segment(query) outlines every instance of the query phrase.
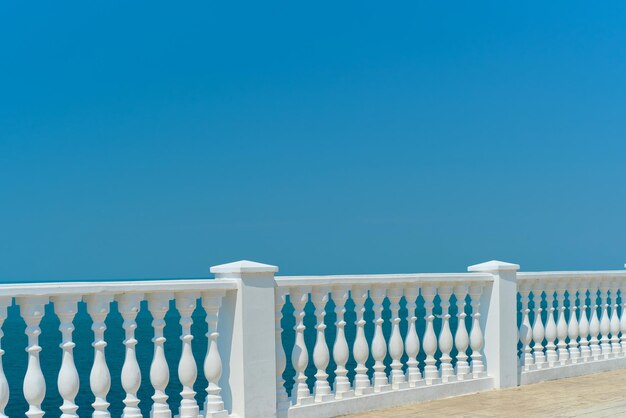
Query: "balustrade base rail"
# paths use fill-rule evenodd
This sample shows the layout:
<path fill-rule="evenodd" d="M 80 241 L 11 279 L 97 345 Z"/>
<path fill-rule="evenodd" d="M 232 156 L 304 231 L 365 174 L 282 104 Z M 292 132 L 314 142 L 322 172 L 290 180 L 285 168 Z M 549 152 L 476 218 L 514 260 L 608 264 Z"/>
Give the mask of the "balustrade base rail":
<path fill-rule="evenodd" d="M 463 395 L 493 389 L 494 385 L 493 378 L 487 377 L 440 384 L 403 389 L 393 391 L 369 394 L 351 398 L 301 406 L 295 406 L 277 415 L 278 418 L 330 418 L 338 416 L 391 407 Z"/>
<path fill-rule="evenodd" d="M 608 371 L 622 368 L 626 368 L 626 357 L 619 357 L 610 359 L 598 360 L 574 364 L 571 364 L 536 370 L 528 371 L 521 371 L 519 377 L 520 385 L 524 385 L 572 377 L 580 376 Z"/>

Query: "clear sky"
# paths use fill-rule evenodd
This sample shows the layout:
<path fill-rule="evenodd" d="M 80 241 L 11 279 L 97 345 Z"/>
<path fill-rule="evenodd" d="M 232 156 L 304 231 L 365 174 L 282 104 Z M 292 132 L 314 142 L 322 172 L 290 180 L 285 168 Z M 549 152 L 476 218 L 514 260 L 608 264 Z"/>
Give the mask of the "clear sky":
<path fill-rule="evenodd" d="M 468 265 L 492 259 L 520 263 L 523 270 L 558 269 L 621 269 L 626 261 L 626 5 L 625 1 L 589 2 L 438 2 L 213 2 L 99 2 L 3 2 L 0 13 L 0 280 L 86 279 L 207 276 L 209 266 L 244 258 L 278 265 L 285 274 L 464 271 Z"/>

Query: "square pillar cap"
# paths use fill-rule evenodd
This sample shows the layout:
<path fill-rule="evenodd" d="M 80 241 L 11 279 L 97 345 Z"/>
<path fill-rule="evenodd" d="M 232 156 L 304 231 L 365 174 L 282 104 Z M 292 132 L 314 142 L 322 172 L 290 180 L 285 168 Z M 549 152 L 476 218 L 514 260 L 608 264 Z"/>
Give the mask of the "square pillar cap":
<path fill-rule="evenodd" d="M 275 273 L 279 270 L 277 266 L 269 265 L 246 260 L 239 261 L 210 267 L 210 272 L 216 274 L 248 274 L 261 273 L 266 274 L 271 273 Z"/>
<path fill-rule="evenodd" d="M 474 265 L 468 267 L 468 272 L 484 272 L 488 273 L 509 272 L 515 272 L 520 269 L 520 265 L 496 260 L 492 260 L 490 261 Z"/>

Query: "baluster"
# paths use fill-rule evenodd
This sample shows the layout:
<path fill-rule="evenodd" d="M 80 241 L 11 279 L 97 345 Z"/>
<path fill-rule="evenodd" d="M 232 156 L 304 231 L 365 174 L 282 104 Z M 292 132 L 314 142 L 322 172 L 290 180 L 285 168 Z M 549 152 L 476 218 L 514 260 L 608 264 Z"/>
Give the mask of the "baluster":
<path fill-rule="evenodd" d="M 433 322 L 435 318 L 433 314 L 434 300 L 436 293 L 436 287 L 430 285 L 424 287 L 422 290 L 422 294 L 424 298 L 426 326 L 423 339 L 423 349 L 426 355 L 424 373 L 424 379 L 427 385 L 437 384 L 441 382 L 436 365 L 436 360 L 434 356 L 437 349 L 437 339 L 435 334 Z"/>
<path fill-rule="evenodd" d="M 577 286 L 579 286 L 578 282 L 570 280 L 568 284 L 569 316 L 568 327 L 568 331 L 567 331 L 569 339 L 568 348 L 570 359 L 572 363 L 578 363 L 580 360 L 580 352 L 578 346 L 579 325 L 576 313 L 578 301 L 577 292 Z"/>
<path fill-rule="evenodd" d="M 545 291 L 547 307 L 546 306 L 547 316 L 545 329 L 546 349 L 545 354 L 549 367 L 553 367 L 558 359 L 555 342 L 557 335 L 557 329 L 554 317 L 554 294 L 555 290 L 552 286 L 554 284 L 549 284 Z"/>
<path fill-rule="evenodd" d="M 73 349 L 75 345 L 72 338 L 72 334 L 74 329 L 73 321 L 78 310 L 78 303 L 82 297 L 75 295 L 53 296 L 54 309 L 56 314 L 60 321 L 59 329 L 62 334 L 62 343 L 59 345 L 62 350 L 62 361 L 58 376 L 57 383 L 59 393 L 63 400 L 63 404 L 59 407 L 62 412 L 61 418 L 78 418 L 77 412 L 78 407 L 75 403 L 75 398 L 78 393 L 80 384 L 78 372 L 74 360 Z"/>
<path fill-rule="evenodd" d="M 534 306 L 533 313 L 534 311 L 534 321 L 532 330 L 533 340 L 533 353 L 535 366 L 539 369 L 543 368 L 547 365 L 544 351 L 543 342 L 545 331 L 541 314 L 543 310 L 541 306 L 542 304 L 543 284 L 539 282 L 533 283 L 533 292 L 532 290 Z"/>
<path fill-rule="evenodd" d="M 329 298 L 330 289 L 326 287 L 315 287 L 311 295 L 312 301 L 315 307 L 315 316 L 317 320 L 316 328 L 317 332 L 313 353 L 313 359 L 317 370 L 315 376 L 314 393 L 316 402 L 325 402 L 333 399 L 330 386 L 328 380 L 328 375 L 326 371 L 330 360 L 330 355 L 325 336 L 325 332 L 326 326 L 324 320 L 326 313 L 325 308 Z"/>
<path fill-rule="evenodd" d="M 9 418 L 5 414 L 5 409 L 9 400 L 10 394 L 8 382 L 4 372 L 2 358 L 5 352 L 0 346 L 0 418 Z M 3 324 L 7 317 L 7 308 L 12 304 L 12 297 L 0 297 L 0 342 L 4 335 L 2 328 Z"/>
<path fill-rule="evenodd" d="M 621 308 L 620 327 L 621 335 L 620 340 L 620 344 L 622 355 L 626 355 L 626 298 L 624 292 L 625 287 L 626 289 L 626 281 L 619 282 L 622 287 L 620 290 Z"/>
<path fill-rule="evenodd" d="M 164 319 L 166 314 L 169 309 L 169 301 L 174 298 L 173 293 L 165 292 L 148 294 L 148 308 L 153 318 L 152 325 L 154 332 L 154 336 L 152 340 L 154 346 L 153 357 L 150 368 L 150 381 L 154 389 L 154 393 L 152 397 L 153 403 L 150 414 L 151 418 L 171 418 L 172 414 L 167 401 L 168 397 L 165 392 L 165 390 L 169 382 L 169 367 L 165 356 L 164 345 L 167 339 L 163 336 L 166 323 Z"/>
<path fill-rule="evenodd" d="M 457 299 L 456 303 L 457 307 L 457 327 L 454 342 L 458 352 L 456 366 L 456 376 L 458 380 L 465 380 L 470 377 L 470 369 L 468 361 L 467 350 L 469 346 L 469 337 L 466 326 L 466 315 L 465 311 L 466 303 L 466 297 L 468 289 L 467 285 L 458 285 L 454 287 L 454 293 Z"/>
<path fill-rule="evenodd" d="M 111 378 L 105 355 L 105 347 L 108 345 L 104 339 L 104 335 L 106 328 L 105 320 L 110 310 L 110 304 L 113 299 L 113 295 L 109 294 L 93 294 L 85 297 L 88 312 L 92 319 L 93 323 L 91 328 L 94 334 L 94 360 L 90 375 L 90 387 L 95 399 L 91 406 L 95 409 L 92 415 L 95 418 L 109 418 L 110 414 L 108 410 L 109 404 L 106 399 L 108 393 L 110 389 Z"/>
<path fill-rule="evenodd" d="M 579 313 L 580 311 L 579 326 L 579 334 L 580 340 L 579 342 L 582 361 L 589 361 L 591 358 L 591 349 L 589 345 L 590 325 L 587 314 L 587 308 L 589 307 L 587 304 L 587 289 L 589 285 L 589 282 L 584 282 L 579 292 L 580 304 Z"/>
<path fill-rule="evenodd" d="M 368 292 L 367 288 L 360 286 L 355 286 L 352 291 L 352 295 L 355 305 L 355 311 L 357 316 L 355 324 L 357 327 L 355 341 L 353 347 L 353 352 L 354 358 L 357 363 L 355 370 L 356 374 L 354 380 L 354 389 L 356 395 L 363 395 L 373 393 L 374 390 L 370 383 L 367 373 L 368 370 L 366 365 L 369 355 L 369 348 L 367 340 L 365 336 L 364 327 L 366 323 L 364 319 L 365 303 L 368 297 Z"/>
<path fill-rule="evenodd" d="M 611 352 L 614 358 L 620 356 L 621 352 L 621 347 L 619 343 L 620 319 L 618 313 L 618 309 L 619 305 L 617 302 L 617 294 L 619 287 L 619 282 L 615 279 L 611 284 L 611 303 L 612 305 L 610 322 L 611 342 Z"/>
<path fill-rule="evenodd" d="M 483 284 L 472 284 L 469 289 L 469 293 L 471 298 L 470 304 L 472 308 L 472 327 L 470 333 L 470 346 L 472 350 L 471 358 L 472 360 L 472 377 L 477 378 L 486 377 L 486 374 L 483 359 L 482 350 L 484 346 L 484 342 L 483 333 L 480 326 L 480 300 L 483 289 Z"/>
<path fill-rule="evenodd" d="M 410 387 L 416 387 L 421 386 L 424 384 L 417 359 L 420 347 L 420 343 L 416 328 L 416 324 L 417 318 L 415 313 L 417 305 L 416 300 L 419 295 L 419 285 L 411 284 L 404 289 L 409 321 L 407 333 L 405 341 L 405 351 L 408 357 L 407 364 L 407 376 Z"/>
<path fill-rule="evenodd" d="M 125 405 L 122 416 L 124 418 L 142 418 L 141 410 L 138 408 L 139 400 L 137 396 L 137 392 L 141 383 L 141 372 L 137 360 L 135 347 L 137 343 L 135 336 L 135 329 L 137 328 L 136 317 L 140 309 L 140 304 L 143 299 L 143 294 L 133 293 L 127 293 L 117 296 L 118 305 L 118 309 L 123 319 L 123 323 L 122 327 L 125 332 L 125 339 L 123 343 L 125 346 L 125 356 L 121 373 L 121 383 L 126 395 L 123 401 Z"/>
<path fill-rule="evenodd" d="M 389 342 L 389 352 L 392 359 L 391 368 L 391 382 L 393 390 L 409 388 L 409 386 L 402 368 L 402 364 L 401 359 L 404 352 L 404 345 L 400 330 L 400 324 L 401 320 L 399 316 L 400 303 L 399 302 L 403 295 L 403 288 L 394 286 L 389 291 L 388 297 L 390 301 L 391 318 L 392 326 L 392 330 Z"/>
<path fill-rule="evenodd" d="M 345 328 L 346 324 L 344 317 L 346 310 L 345 305 L 349 297 L 349 287 L 344 285 L 333 286 L 332 296 L 335 303 L 336 324 L 336 336 L 333 348 L 333 359 L 337 366 L 335 372 L 335 399 L 346 399 L 354 396 L 354 392 L 351 389 L 350 382 L 347 376 L 348 371 L 346 365 L 349 359 L 349 348 L 345 334 Z"/>
<path fill-rule="evenodd" d="M 195 399 L 196 392 L 192 389 L 197 378 L 197 365 L 192 352 L 192 341 L 194 337 L 191 333 L 191 327 L 193 323 L 192 315 L 196 307 L 197 299 L 201 296 L 197 293 L 189 292 L 184 292 L 175 294 L 176 308 L 180 314 L 180 324 L 182 329 L 181 336 L 182 346 L 181 355 L 178 366 L 178 375 L 183 388 L 180 394 L 182 398 L 180 405 L 179 418 L 197 418 L 199 414 L 199 407 Z"/>
<path fill-rule="evenodd" d="M 387 353 L 387 346 L 383 332 L 382 326 L 384 321 L 382 318 L 383 304 L 385 298 L 386 288 L 379 286 L 374 286 L 370 296 L 374 304 L 373 308 L 375 316 L 374 320 L 375 326 L 375 330 L 371 348 L 372 356 L 375 360 L 374 369 L 374 375 L 373 384 L 375 392 L 382 392 L 390 390 L 391 386 L 389 385 L 384 363 L 383 362 Z"/>
<path fill-rule="evenodd" d="M 529 315 L 530 309 L 528 308 L 529 304 L 529 297 L 531 289 L 530 285 L 527 281 L 519 283 L 519 289 L 521 304 L 521 308 L 522 318 L 519 330 L 519 339 L 522 344 L 522 355 L 520 359 L 520 363 L 524 371 L 534 370 L 534 361 L 530 344 L 532 340 L 532 328 L 530 322 Z"/>
<path fill-rule="evenodd" d="M 289 399 L 284 384 L 283 374 L 286 367 L 286 356 L 282 341 L 282 332 L 283 330 L 281 325 L 282 315 L 282 310 L 286 301 L 286 295 L 289 293 L 287 288 L 276 287 L 275 292 L 275 334 L 276 356 L 276 381 L 277 411 L 285 413 L 285 412 L 289 407 Z"/>
<path fill-rule="evenodd" d="M 43 373 L 40 365 L 39 354 L 42 349 L 39 345 L 39 335 L 41 334 L 40 323 L 45 313 L 44 307 L 49 301 L 48 297 L 38 296 L 32 297 L 22 297 L 17 299 L 17 302 L 20 306 L 20 313 L 26 323 L 25 333 L 28 337 L 28 346 L 26 350 L 28 354 L 28 364 L 23 383 L 23 388 L 24 396 L 29 406 L 26 416 L 30 418 L 41 418 L 44 414 L 41 405 L 45 397 L 46 389 L 46 385 Z"/>
<path fill-rule="evenodd" d="M 453 338 L 450 327 L 449 321 L 450 317 L 449 310 L 450 302 L 449 300 L 452 293 L 452 287 L 448 285 L 439 286 L 439 293 L 442 312 L 441 316 L 442 324 L 438 342 L 441 353 L 440 364 L 442 382 L 451 382 L 455 381 L 454 370 L 451 364 L 451 359 L 450 354 L 453 347 Z"/>
<path fill-rule="evenodd" d="M 600 359 L 601 355 L 601 351 L 600 342 L 598 338 L 600 331 L 600 322 L 598 318 L 598 286 L 597 282 L 592 282 L 589 292 L 590 305 L 591 311 L 591 318 L 589 326 L 591 338 L 590 339 L 590 347 L 592 356 L 594 360 Z"/>
<path fill-rule="evenodd" d="M 222 360 L 220 355 L 217 341 L 219 336 L 217 329 L 220 309 L 225 292 L 220 290 L 207 292 L 202 292 L 202 305 L 206 313 L 207 333 L 208 344 L 206 357 L 203 366 L 204 375 L 208 382 L 206 390 L 207 394 L 204 406 L 204 417 L 209 418 L 228 418 L 229 414 L 224 408 L 224 403 L 221 394 L 221 389 L 219 382 L 222 375 Z"/>
<path fill-rule="evenodd" d="M 606 279 L 602 279 L 601 284 L 600 290 L 601 310 L 600 331 L 602 335 L 601 340 L 601 356 L 605 359 L 612 358 L 610 342 L 609 336 L 610 328 L 610 320 L 608 312 L 609 305 L 608 302 L 608 296 L 609 284 Z"/>
<path fill-rule="evenodd" d="M 570 363 L 569 354 L 566 341 L 568 330 L 567 322 L 565 318 L 565 290 L 566 292 L 565 282 L 560 280 L 556 291 L 557 295 L 557 301 L 558 317 L 556 327 L 558 341 L 557 345 L 558 353 L 558 363 L 561 365 L 566 365 Z"/>
<path fill-rule="evenodd" d="M 311 395 L 309 388 L 306 382 L 307 378 L 305 373 L 309 360 L 308 353 L 304 338 L 304 332 L 306 328 L 304 324 L 305 311 L 304 310 L 305 306 L 308 301 L 308 296 L 311 290 L 308 288 L 297 287 L 291 289 L 290 293 L 291 301 L 294 307 L 294 315 L 296 319 L 295 332 L 296 330 L 295 342 L 292 353 L 292 362 L 296 375 L 296 382 L 295 386 L 292 390 L 292 396 L 295 400 L 295 405 L 304 405 L 312 403 L 314 399 Z"/>

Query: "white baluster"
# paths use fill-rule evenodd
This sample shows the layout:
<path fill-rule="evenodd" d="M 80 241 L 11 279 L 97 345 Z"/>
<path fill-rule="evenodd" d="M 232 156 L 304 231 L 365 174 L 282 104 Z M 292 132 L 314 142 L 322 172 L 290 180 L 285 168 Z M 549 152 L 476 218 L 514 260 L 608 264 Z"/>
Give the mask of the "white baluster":
<path fill-rule="evenodd" d="M 30 418 L 41 418 L 44 414 L 41 405 L 45 397 L 46 389 L 46 385 L 43 373 L 40 365 L 39 354 L 42 349 L 39 345 L 39 335 L 41 334 L 40 323 L 45 313 L 45 305 L 49 302 L 48 297 L 35 296 L 17 298 L 17 302 L 20 306 L 20 312 L 27 325 L 25 332 L 28 337 L 28 346 L 26 350 L 28 354 L 28 364 L 23 383 L 23 388 L 24 396 L 29 406 L 26 416 Z"/>
<path fill-rule="evenodd" d="M 579 363 L 581 356 L 577 340 L 579 333 L 579 325 L 576 314 L 578 297 L 577 296 L 577 288 L 580 284 L 576 281 L 570 280 L 568 284 L 569 316 L 568 327 L 568 331 L 567 331 L 569 339 L 568 348 L 570 359 L 572 363 Z"/>
<path fill-rule="evenodd" d="M 152 325 L 154 332 L 154 337 L 152 340 L 154 346 L 153 357 L 150 368 L 150 381 L 154 389 L 154 393 L 152 397 L 153 403 L 151 410 L 151 418 L 171 418 L 172 414 L 167 401 L 168 397 L 165 392 L 167 386 L 169 382 L 169 367 L 165 356 L 164 345 L 167 339 L 163 336 L 166 323 L 165 316 L 169 309 L 169 301 L 174 298 L 173 293 L 167 292 L 157 292 L 148 295 L 148 308 L 153 318 Z"/>
<path fill-rule="evenodd" d="M 471 377 L 470 372 L 470 367 L 468 361 L 467 350 L 469 346 L 469 335 L 466 326 L 466 318 L 467 316 L 465 312 L 466 302 L 466 297 L 468 290 L 468 285 L 458 285 L 454 287 L 454 293 L 457 299 L 457 327 L 454 340 L 455 346 L 458 352 L 456 366 L 456 376 L 458 380 L 465 380 Z"/>
<path fill-rule="evenodd" d="M 602 279 L 600 288 L 601 310 L 600 331 L 602 335 L 601 340 L 601 354 L 604 359 L 612 358 L 609 334 L 610 332 L 610 320 L 608 310 L 609 306 L 608 301 L 608 297 L 609 283 L 606 279 Z"/>
<path fill-rule="evenodd" d="M 78 393 L 80 384 L 78 372 L 74 360 L 73 349 L 75 345 L 72 338 L 72 334 L 74 330 L 73 320 L 78 310 L 78 303 L 82 297 L 75 295 L 53 296 L 54 309 L 56 314 L 60 321 L 59 329 L 62 334 L 62 343 L 59 345 L 62 350 L 62 361 L 58 376 L 57 383 L 59 393 L 63 399 L 63 403 L 60 408 L 62 412 L 61 418 L 78 418 L 77 412 L 78 407 L 75 403 L 75 398 Z"/>
<path fill-rule="evenodd" d="M 527 282 L 521 282 L 519 285 L 519 289 L 521 304 L 522 319 L 520 324 L 519 333 L 519 338 L 522 344 L 522 354 L 520 359 L 520 363 L 524 371 L 529 371 L 535 368 L 530 344 L 532 340 L 532 327 L 530 323 L 529 314 L 530 310 L 528 307 L 531 288 L 530 284 Z"/>
<path fill-rule="evenodd" d="M 209 418 L 228 418 L 229 414 L 224 408 L 224 403 L 221 394 L 220 379 L 222 375 L 222 360 L 220 355 L 217 341 L 219 336 L 217 329 L 220 309 L 225 292 L 217 290 L 218 291 L 202 292 L 202 305 L 206 313 L 207 333 L 208 344 L 206 357 L 203 366 L 204 375 L 208 382 L 208 385 L 206 389 L 207 395 L 204 406 L 204 417 Z"/>
<path fill-rule="evenodd" d="M 533 346 L 534 364 L 539 369 L 543 368 L 547 365 L 544 352 L 543 341 L 545 333 L 545 329 L 542 320 L 541 313 L 543 310 L 541 307 L 542 302 L 543 284 L 539 282 L 534 282 L 532 291 L 534 306 L 533 313 L 534 311 L 534 319 L 532 331 L 534 345 Z"/>
<path fill-rule="evenodd" d="M 587 314 L 587 310 L 588 306 L 586 301 L 587 299 L 587 289 L 590 284 L 586 281 L 581 283 L 581 289 L 579 292 L 580 305 L 579 310 L 580 314 L 579 323 L 579 334 L 580 340 L 579 342 L 582 361 L 589 361 L 591 358 L 591 349 L 589 345 L 590 325 Z"/>
<path fill-rule="evenodd" d="M 399 316 L 400 300 L 403 295 L 403 288 L 394 286 L 389 291 L 388 296 L 390 303 L 392 330 L 389 342 L 389 353 L 392 359 L 391 368 L 391 382 L 393 390 L 409 388 L 409 386 L 402 368 L 403 365 L 401 361 L 402 356 L 404 353 L 404 345 L 400 330 L 400 324 L 401 320 Z"/>
<path fill-rule="evenodd" d="M 449 300 L 452 293 L 452 287 L 448 285 L 441 285 L 439 289 L 440 302 L 442 310 L 442 316 L 441 314 L 442 324 L 438 342 L 440 351 L 441 351 L 440 365 L 442 382 L 451 382 L 455 381 L 454 370 L 451 364 L 451 359 L 450 354 L 453 347 L 453 338 L 450 327 L 449 321 L 450 317 L 449 310 L 450 302 Z"/>
<path fill-rule="evenodd" d="M 547 307 L 546 306 L 547 316 L 545 329 L 546 349 L 546 357 L 549 367 L 553 367 L 558 360 L 558 355 L 557 355 L 555 342 L 557 335 L 557 329 L 554 317 L 554 294 L 555 290 L 553 284 L 549 284 L 545 291 Z"/>
<path fill-rule="evenodd" d="M 437 384 L 441 382 L 436 364 L 436 360 L 434 356 L 437 350 L 437 339 L 435 334 L 433 322 L 435 318 L 433 314 L 434 300 L 436 293 L 436 286 L 428 285 L 422 288 L 422 293 L 425 303 L 425 311 L 426 327 L 423 338 L 423 349 L 426 355 L 424 373 L 424 379 L 427 385 Z"/>
<path fill-rule="evenodd" d="M 311 290 L 308 288 L 297 287 L 291 289 L 290 294 L 291 302 L 294 307 L 294 315 L 296 319 L 295 332 L 296 330 L 295 342 L 292 353 L 292 362 L 296 375 L 296 383 L 292 391 L 292 398 L 294 398 L 296 405 L 304 405 L 312 403 L 314 399 L 311 395 L 309 388 L 306 382 L 307 378 L 305 372 L 309 362 L 308 352 L 304 338 L 304 332 L 306 328 L 304 324 L 305 310 L 305 306 L 308 301 L 308 296 Z"/>
<path fill-rule="evenodd" d="M 480 326 L 480 299 L 482 294 L 483 286 L 482 284 L 472 284 L 469 289 L 469 293 L 471 298 L 472 316 L 473 319 L 470 334 L 470 346 L 472 350 L 471 358 L 472 360 L 472 374 L 474 378 L 486 377 L 486 374 L 483 359 L 482 350 L 484 346 L 484 342 L 483 333 Z"/>
<path fill-rule="evenodd" d="M 619 305 L 617 301 L 617 294 L 619 287 L 619 282 L 615 280 L 611 282 L 611 303 L 612 305 L 610 322 L 611 342 L 611 352 L 614 358 L 620 356 L 621 352 L 621 347 L 619 343 L 620 319 L 618 313 L 618 309 Z"/>
<path fill-rule="evenodd" d="M 346 310 L 345 305 L 349 297 L 349 287 L 344 285 L 333 286 L 332 298 L 335 303 L 336 324 L 336 337 L 333 349 L 333 358 L 337 366 L 335 373 L 335 399 L 346 399 L 354 396 L 354 392 L 351 389 L 350 382 L 347 376 L 348 371 L 346 365 L 349 359 L 349 348 L 345 334 L 345 328 L 346 324 L 344 317 Z"/>
<path fill-rule="evenodd" d="M 8 382 L 6 376 L 4 372 L 2 358 L 5 353 L 0 344 L 0 418 L 7 418 L 7 415 L 5 415 L 5 409 L 8 403 L 10 395 L 9 387 Z M 4 335 L 2 328 L 3 324 L 7 317 L 7 308 L 11 305 L 12 301 L 12 297 L 0 297 L 0 342 Z"/>
<path fill-rule="evenodd" d="M 569 353 L 567 349 L 567 344 L 566 339 L 568 335 L 568 329 L 567 322 L 565 318 L 565 297 L 566 285 L 564 281 L 559 281 L 556 292 L 557 294 L 557 303 L 558 317 L 556 327 L 558 341 L 557 345 L 558 361 L 559 365 L 566 365 L 570 363 Z"/>
<path fill-rule="evenodd" d="M 282 340 L 282 330 L 281 321 L 283 316 L 282 311 L 286 301 L 286 295 L 289 293 L 287 288 L 276 287 L 275 292 L 275 333 L 276 355 L 276 376 L 277 410 L 279 413 L 286 413 L 289 407 L 289 399 L 284 384 L 283 374 L 285 370 L 287 362 Z"/>
<path fill-rule="evenodd" d="M 199 407 L 195 399 L 196 392 L 192 389 L 197 378 L 197 365 L 192 352 L 192 341 L 194 337 L 191 332 L 191 327 L 193 323 L 192 315 L 196 307 L 197 299 L 201 296 L 197 293 L 189 292 L 175 293 L 176 308 L 180 314 L 180 324 L 182 328 L 181 338 L 182 344 L 182 352 L 178 367 L 178 375 L 183 388 L 180 394 L 182 398 L 180 406 L 179 418 L 197 418 L 199 414 Z"/>
<path fill-rule="evenodd" d="M 106 399 L 108 393 L 110 389 L 111 379 L 109 369 L 106 362 L 105 351 L 107 344 L 104 338 L 104 333 L 107 328 L 105 322 L 107 316 L 110 310 L 110 304 L 113 299 L 113 295 L 109 294 L 95 294 L 89 295 L 84 298 L 87 303 L 87 310 L 93 321 L 92 328 L 94 335 L 94 360 L 90 375 L 90 387 L 95 399 L 92 405 L 94 409 L 93 418 L 109 418 L 110 414 L 108 410 L 109 404 Z"/>
<path fill-rule="evenodd" d="M 594 360 L 600 359 L 601 355 L 601 351 L 600 342 L 598 338 L 600 331 L 600 322 L 598 318 L 598 291 L 597 282 L 592 282 L 589 290 L 589 294 L 591 314 L 591 319 L 589 325 L 591 338 L 590 339 L 590 347 L 592 356 Z"/>
<path fill-rule="evenodd" d="M 620 295 L 622 310 L 621 308 L 620 327 L 621 335 L 620 340 L 620 344 L 622 355 L 626 355 L 626 297 L 624 289 L 626 289 L 626 281 L 621 281 L 620 283 L 621 287 L 620 291 Z"/>
<path fill-rule="evenodd" d="M 415 313 L 416 307 L 416 300 L 419 295 L 419 287 L 415 284 L 410 284 L 404 289 L 409 321 L 407 333 L 405 340 L 405 351 L 408 357 L 407 364 L 407 376 L 410 387 L 416 387 L 421 386 L 425 383 L 420 372 L 419 365 L 417 358 L 420 348 L 420 343 L 416 328 L 416 324 L 417 318 Z"/>
<path fill-rule="evenodd" d="M 375 326 L 375 330 L 371 348 L 372 356 L 375 360 L 374 369 L 374 375 L 373 384 L 375 392 L 383 392 L 391 389 L 391 385 L 389 385 L 384 363 L 383 362 L 387 353 L 387 346 L 383 332 L 382 326 L 384 321 L 382 318 L 383 304 L 385 298 L 386 288 L 379 286 L 374 286 L 370 294 L 370 296 L 374 304 L 373 308 L 375 316 L 374 320 Z"/>
<path fill-rule="evenodd" d="M 137 360 L 135 347 L 138 341 L 135 337 L 135 329 L 137 328 L 136 317 L 140 309 L 140 304 L 143 299 L 143 294 L 133 293 L 126 293 L 117 296 L 118 305 L 118 309 L 124 321 L 122 327 L 125 332 L 125 338 L 123 342 L 125 346 L 125 356 L 121 374 L 121 380 L 122 386 L 126 393 L 125 399 L 122 401 L 125 405 L 122 416 L 124 418 L 142 418 L 141 411 L 138 406 L 140 401 L 136 395 L 141 383 L 141 372 Z"/>
<path fill-rule="evenodd" d="M 330 386 L 328 380 L 328 375 L 326 371 L 330 360 L 330 354 L 325 335 L 326 326 L 324 320 L 326 313 L 325 308 L 329 298 L 330 289 L 326 287 L 315 287 L 311 295 L 312 301 L 315 307 L 315 316 L 317 320 L 316 327 L 316 340 L 313 352 L 313 359 L 317 370 L 315 375 L 314 396 L 316 402 L 325 402 L 333 399 Z"/>
<path fill-rule="evenodd" d="M 365 336 L 364 327 L 366 323 L 364 319 L 365 303 L 368 297 L 368 292 L 367 288 L 360 286 L 355 286 L 352 291 L 352 295 L 355 305 L 357 333 L 353 347 L 353 354 L 357 365 L 355 369 L 356 374 L 354 380 L 354 389 L 356 395 L 363 395 L 373 393 L 374 390 L 370 383 L 367 373 L 368 370 L 366 365 L 369 355 L 369 348 L 367 340 Z"/>

